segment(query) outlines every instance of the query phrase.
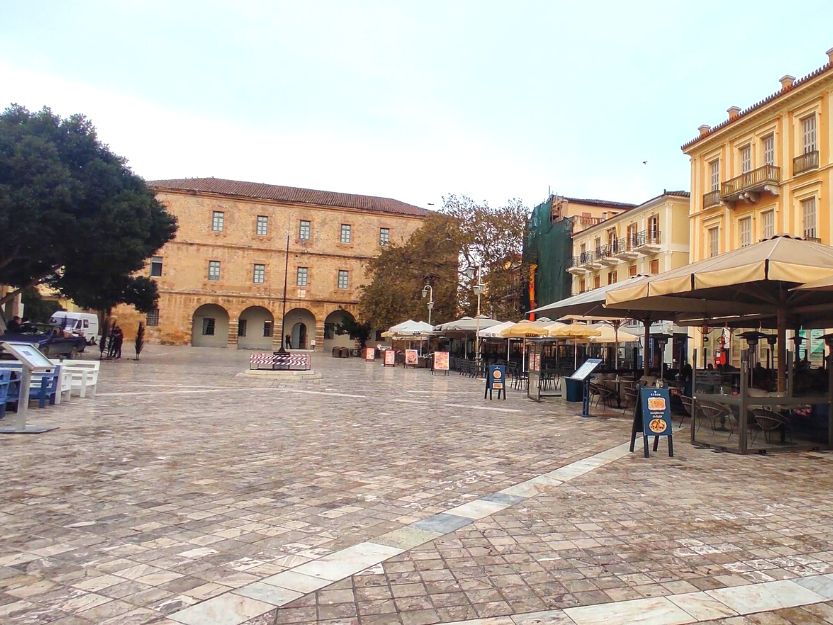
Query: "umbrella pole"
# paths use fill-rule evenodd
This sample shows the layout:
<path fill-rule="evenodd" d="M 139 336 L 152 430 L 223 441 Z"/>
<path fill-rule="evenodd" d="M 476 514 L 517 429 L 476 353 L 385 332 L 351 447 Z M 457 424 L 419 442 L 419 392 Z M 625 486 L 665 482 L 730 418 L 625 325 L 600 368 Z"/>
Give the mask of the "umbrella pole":
<path fill-rule="evenodd" d="M 619 322 L 614 320 L 613 324 L 614 332 L 614 370 L 618 371 L 618 336 Z"/>
<path fill-rule="evenodd" d="M 507 364 L 509 363 L 510 359 L 510 350 L 511 338 L 507 338 L 507 349 L 506 356 Z"/>
<path fill-rule="evenodd" d="M 522 372 L 526 372 L 525 364 L 526 366 L 526 353 L 525 349 L 526 345 L 526 340 L 522 338 Z"/>
<path fill-rule="evenodd" d="M 649 352 L 650 340 L 651 317 L 645 317 L 643 321 L 644 329 L 643 363 L 643 374 L 646 378 L 650 373 Z"/>
<path fill-rule="evenodd" d="M 785 392 L 786 358 L 786 329 L 787 322 L 785 309 L 779 305 L 777 311 L 777 392 Z"/>

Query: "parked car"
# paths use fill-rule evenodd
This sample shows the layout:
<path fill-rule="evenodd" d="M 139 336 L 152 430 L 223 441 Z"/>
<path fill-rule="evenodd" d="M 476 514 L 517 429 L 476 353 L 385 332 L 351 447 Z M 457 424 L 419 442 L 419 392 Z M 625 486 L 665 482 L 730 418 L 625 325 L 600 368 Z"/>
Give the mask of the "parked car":
<path fill-rule="evenodd" d="M 64 332 L 58 327 L 48 324 L 27 323 L 19 331 L 11 333 L 7 332 L 0 336 L 0 342 L 6 341 L 23 342 L 35 345 L 45 356 L 60 356 L 70 358 L 84 351 L 87 344 L 85 338 L 76 334 Z"/>

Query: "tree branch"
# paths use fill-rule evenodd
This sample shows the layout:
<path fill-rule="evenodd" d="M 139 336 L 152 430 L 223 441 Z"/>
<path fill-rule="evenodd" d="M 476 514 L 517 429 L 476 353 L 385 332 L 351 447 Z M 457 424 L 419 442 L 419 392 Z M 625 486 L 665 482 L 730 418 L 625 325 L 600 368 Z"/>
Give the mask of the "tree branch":
<path fill-rule="evenodd" d="M 47 271 L 20 287 L 8 293 L 4 296 L 0 298 L 0 306 L 2 306 L 23 291 L 40 283 L 51 274 L 55 272 L 61 266 L 54 266 Z"/>

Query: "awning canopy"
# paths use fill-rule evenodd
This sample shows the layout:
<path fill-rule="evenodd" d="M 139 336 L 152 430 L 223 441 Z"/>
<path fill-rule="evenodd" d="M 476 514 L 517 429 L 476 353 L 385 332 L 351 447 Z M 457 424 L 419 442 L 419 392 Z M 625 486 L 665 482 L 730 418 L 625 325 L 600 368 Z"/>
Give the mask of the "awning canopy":
<path fill-rule="evenodd" d="M 508 321 L 482 329 L 481 329 L 478 334 L 481 338 L 504 338 L 501 334 L 502 331 L 515 325 L 515 322 Z"/>
<path fill-rule="evenodd" d="M 833 247 L 785 236 L 778 236 L 743 248 L 668 271 L 606 292 L 604 309 L 637 317 L 640 310 L 661 314 L 671 310 L 680 323 L 697 324 L 706 321 L 739 327 L 764 324 L 773 325 L 779 310 L 790 317 L 790 324 L 808 327 L 824 327 L 833 322 L 833 300 L 821 290 L 793 288 L 810 280 L 818 283 L 833 278 Z"/>
<path fill-rule="evenodd" d="M 503 330 L 500 334 L 505 338 L 521 338 L 544 337 L 549 336 L 550 327 L 555 323 L 548 319 L 542 319 L 535 321 L 522 320 Z"/>

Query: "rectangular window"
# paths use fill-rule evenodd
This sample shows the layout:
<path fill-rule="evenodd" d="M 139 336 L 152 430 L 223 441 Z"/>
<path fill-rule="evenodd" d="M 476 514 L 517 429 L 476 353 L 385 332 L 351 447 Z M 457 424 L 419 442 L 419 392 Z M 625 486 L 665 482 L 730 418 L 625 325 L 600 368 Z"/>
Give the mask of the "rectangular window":
<path fill-rule="evenodd" d="M 720 181 L 719 171 L 720 163 L 719 159 L 715 159 L 709 163 L 710 171 L 710 179 L 711 191 L 719 191 Z"/>
<path fill-rule="evenodd" d="M 253 282 L 257 284 L 261 284 L 265 282 L 265 264 L 254 264 L 253 269 Z"/>
<path fill-rule="evenodd" d="M 752 242 L 752 228 L 751 217 L 746 217 L 738 220 L 739 242 L 740 247 L 744 247 L 750 245 Z"/>
<path fill-rule="evenodd" d="M 352 230 L 350 224 L 341 224 L 340 237 L 340 242 L 344 244 L 350 244 L 352 237 Z"/>
<path fill-rule="evenodd" d="M 159 256 L 153 256 L 151 260 L 150 269 L 150 277 L 158 277 L 162 276 L 163 264 L 163 257 Z"/>
<path fill-rule="evenodd" d="M 629 267 L 629 276 L 632 277 L 637 275 L 637 265 L 632 263 Z"/>
<path fill-rule="evenodd" d="M 216 232 L 223 231 L 224 227 L 224 212 L 220 211 L 213 211 L 212 220 L 212 230 Z"/>
<path fill-rule="evenodd" d="M 627 226 L 626 239 L 627 237 L 626 245 L 626 249 L 630 250 L 637 245 L 637 229 L 638 227 L 636 223 L 632 223 Z"/>
<path fill-rule="evenodd" d="M 654 243 L 659 243 L 659 219 L 658 215 L 651 215 L 648 220 L 648 232 L 649 242 Z"/>
<path fill-rule="evenodd" d="M 266 236 L 268 233 L 268 216 L 258 215 L 256 219 L 256 234 L 259 236 Z"/>
<path fill-rule="evenodd" d="M 300 220 L 299 229 L 299 240 L 304 241 L 310 240 L 311 234 L 311 222 L 308 220 Z"/>
<path fill-rule="evenodd" d="M 748 173 L 752 168 L 752 157 L 751 153 L 752 151 L 750 145 L 746 145 L 740 149 L 741 173 Z"/>
<path fill-rule="evenodd" d="M 594 288 L 599 288 L 600 286 L 600 275 L 596 275 L 594 278 Z"/>
<path fill-rule="evenodd" d="M 803 220 L 803 235 L 805 239 L 810 238 L 816 238 L 817 234 L 816 227 L 816 201 L 815 196 L 801 201 Z"/>
<path fill-rule="evenodd" d="M 159 325 L 159 310 L 160 309 L 156 308 L 147 313 L 146 324 L 148 327 L 157 326 Z"/>
<path fill-rule="evenodd" d="M 581 293 L 585 292 L 586 288 L 586 282 L 585 278 L 580 278 L 579 283 L 579 293 Z"/>
<path fill-rule="evenodd" d="M 709 257 L 716 257 L 719 253 L 719 227 L 713 227 L 708 230 L 708 245 Z"/>
<path fill-rule="evenodd" d="M 655 275 L 659 274 L 659 260 L 657 259 L 653 259 L 650 263 L 650 274 Z"/>
<path fill-rule="evenodd" d="M 207 336 L 213 336 L 215 333 L 215 318 L 202 318 L 202 335 Z"/>
<path fill-rule="evenodd" d="M 762 238 L 768 239 L 774 236 L 774 210 L 768 210 L 770 211 L 763 212 L 761 216 L 762 220 Z"/>
<path fill-rule="evenodd" d="M 346 270 L 338 270 L 338 289 L 347 289 L 349 286 L 349 272 Z"/>
<path fill-rule="evenodd" d="M 379 237 L 380 245 L 385 246 L 390 242 L 390 228 L 380 228 Z"/>
<path fill-rule="evenodd" d="M 304 287 L 308 285 L 308 267 L 298 267 L 296 274 L 296 285 Z"/>
<path fill-rule="evenodd" d="M 618 278 L 618 272 L 616 271 L 610 271 L 608 277 L 608 284 L 613 284 L 617 282 Z"/>
<path fill-rule="evenodd" d="M 806 154 L 817 150 L 816 137 L 816 118 L 814 114 L 801 120 L 802 126 L 803 148 L 803 153 Z"/>
<path fill-rule="evenodd" d="M 764 164 L 769 165 L 774 165 L 775 161 L 774 154 L 775 154 L 774 147 L 774 135 L 771 134 L 763 138 L 763 154 Z"/>
<path fill-rule="evenodd" d="M 273 333 L 273 322 L 271 321 L 265 321 L 263 327 L 263 336 L 266 337 L 272 337 Z"/>
<path fill-rule="evenodd" d="M 247 320 L 245 319 L 240 319 L 238 322 L 238 336 L 240 337 L 244 337 L 246 336 L 247 328 Z"/>
<path fill-rule="evenodd" d="M 210 260 L 208 266 L 208 280 L 220 280 L 220 261 Z"/>

